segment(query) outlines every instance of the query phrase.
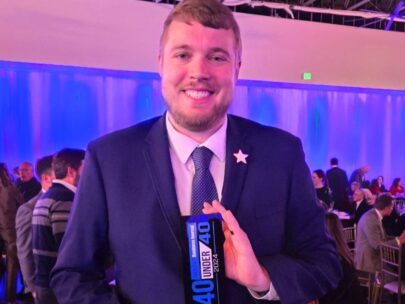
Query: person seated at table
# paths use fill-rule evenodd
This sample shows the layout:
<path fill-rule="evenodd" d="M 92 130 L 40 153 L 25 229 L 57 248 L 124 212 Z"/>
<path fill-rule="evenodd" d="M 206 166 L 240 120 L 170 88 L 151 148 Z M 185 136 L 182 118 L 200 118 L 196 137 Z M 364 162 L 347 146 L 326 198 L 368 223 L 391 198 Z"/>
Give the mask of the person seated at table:
<path fill-rule="evenodd" d="M 372 208 L 368 203 L 365 197 L 365 194 L 364 189 L 357 189 L 353 194 L 353 213 L 354 223 L 357 225 L 362 215 Z"/>
<path fill-rule="evenodd" d="M 395 196 L 404 196 L 404 188 L 401 184 L 401 178 L 395 178 L 393 181 L 392 186 L 390 188 L 390 193 Z"/>
<path fill-rule="evenodd" d="M 393 212 L 394 206 L 393 197 L 388 193 L 383 193 L 377 197 L 374 208 L 369 210 L 361 217 L 357 227 L 357 233 L 355 245 L 356 250 L 355 263 L 357 269 L 369 272 L 374 273 L 380 269 L 380 254 L 378 246 L 382 242 L 388 242 L 394 245 L 398 245 L 405 243 L 405 232 L 402 232 L 399 237 L 394 238 L 387 235 L 383 228 L 382 219 L 389 216 Z"/>
<path fill-rule="evenodd" d="M 361 188 L 362 192 L 363 191 L 365 199 L 370 206 L 374 206 L 375 202 L 377 196 L 372 194 L 370 190 L 370 189 L 365 188 Z"/>
<path fill-rule="evenodd" d="M 336 243 L 336 248 L 338 253 L 343 271 L 343 276 L 336 289 L 328 293 L 319 299 L 319 304 L 352 304 L 363 304 L 367 303 L 360 285 L 354 266 L 354 261 L 343 235 L 343 229 L 340 220 L 336 214 L 332 213 L 326 213 L 325 218 L 326 222 L 326 226 L 330 234 Z"/>
<path fill-rule="evenodd" d="M 331 193 L 329 188 L 325 185 L 324 180 L 325 182 L 325 174 L 323 170 L 318 169 L 318 170 L 313 171 L 312 175 L 312 179 L 314 186 L 315 187 L 317 196 L 322 206 L 327 210 L 332 209 L 333 207 L 333 202 Z"/>

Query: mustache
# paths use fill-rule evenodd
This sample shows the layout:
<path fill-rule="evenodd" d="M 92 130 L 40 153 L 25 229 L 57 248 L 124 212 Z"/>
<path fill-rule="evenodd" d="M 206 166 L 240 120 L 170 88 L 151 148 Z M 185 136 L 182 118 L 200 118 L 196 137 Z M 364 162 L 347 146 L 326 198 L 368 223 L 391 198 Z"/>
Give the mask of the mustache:
<path fill-rule="evenodd" d="M 202 80 L 204 81 L 191 81 L 184 85 L 182 87 L 183 90 L 206 90 L 211 92 L 215 91 L 215 89 L 214 85 L 213 85 L 206 80 Z"/>

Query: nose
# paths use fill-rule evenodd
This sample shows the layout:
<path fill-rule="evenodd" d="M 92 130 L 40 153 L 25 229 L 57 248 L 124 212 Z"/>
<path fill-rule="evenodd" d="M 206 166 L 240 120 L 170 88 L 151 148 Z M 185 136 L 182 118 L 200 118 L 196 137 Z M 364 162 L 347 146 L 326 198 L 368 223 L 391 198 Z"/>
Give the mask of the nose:
<path fill-rule="evenodd" d="M 207 80 L 210 78 L 209 69 L 207 61 L 203 58 L 200 58 L 197 56 L 193 58 L 193 59 L 190 63 L 189 75 L 192 80 L 200 81 Z"/>

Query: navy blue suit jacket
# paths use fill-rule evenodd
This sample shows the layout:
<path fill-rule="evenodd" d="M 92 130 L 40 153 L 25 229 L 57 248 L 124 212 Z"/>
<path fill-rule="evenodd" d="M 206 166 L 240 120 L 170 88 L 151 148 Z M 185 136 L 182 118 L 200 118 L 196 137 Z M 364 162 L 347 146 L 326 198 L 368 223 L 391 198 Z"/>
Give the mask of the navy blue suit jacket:
<path fill-rule="evenodd" d="M 177 201 L 164 116 L 105 136 L 89 144 L 83 173 L 72 209 L 67 230 L 60 249 L 56 266 L 53 271 L 51 284 L 61 304 L 68 303 L 185 303 L 182 272 L 183 246 L 179 208 Z M 323 210 L 317 205 L 315 193 L 299 139 L 281 130 L 264 126 L 230 115 L 228 119 L 225 177 L 222 193 L 222 203 L 233 212 L 246 233 L 261 264 L 266 268 L 283 303 L 305 303 L 322 295 L 337 285 L 341 275 L 340 263 L 335 251 L 334 244 L 325 231 Z M 226 303 L 256 303 L 246 288 L 231 280 L 226 280 L 225 289 Z M 115 260 L 117 288 L 114 292 L 103 282 L 104 271 L 103 264 L 106 255 L 110 250 Z M 240 149 L 248 155 L 247 164 L 237 163 L 233 154 Z"/>

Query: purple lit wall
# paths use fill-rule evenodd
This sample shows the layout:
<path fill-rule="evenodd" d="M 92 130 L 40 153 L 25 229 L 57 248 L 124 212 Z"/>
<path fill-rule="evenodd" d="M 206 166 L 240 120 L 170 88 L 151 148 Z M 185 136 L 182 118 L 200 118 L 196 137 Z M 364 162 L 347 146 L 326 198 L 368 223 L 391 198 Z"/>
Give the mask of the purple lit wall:
<path fill-rule="evenodd" d="M 10 168 L 25 160 L 33 162 L 40 156 L 52 153 L 64 147 L 85 147 L 90 140 L 114 130 L 126 127 L 143 120 L 164 113 L 165 107 L 160 91 L 159 75 L 152 73 L 140 73 L 44 65 L 0 62 L 0 161 L 5 161 Z M 302 139 L 310 169 L 327 169 L 330 157 L 338 157 L 342 167 L 350 174 L 353 169 L 369 163 L 370 168 L 369 179 L 381 174 L 386 177 L 386 186 L 390 185 L 392 178 L 399 176 L 405 179 L 405 91 L 397 91 L 285 84 L 241 80 L 238 85 L 234 102 L 231 108 L 232 113 L 287 130 Z"/>

